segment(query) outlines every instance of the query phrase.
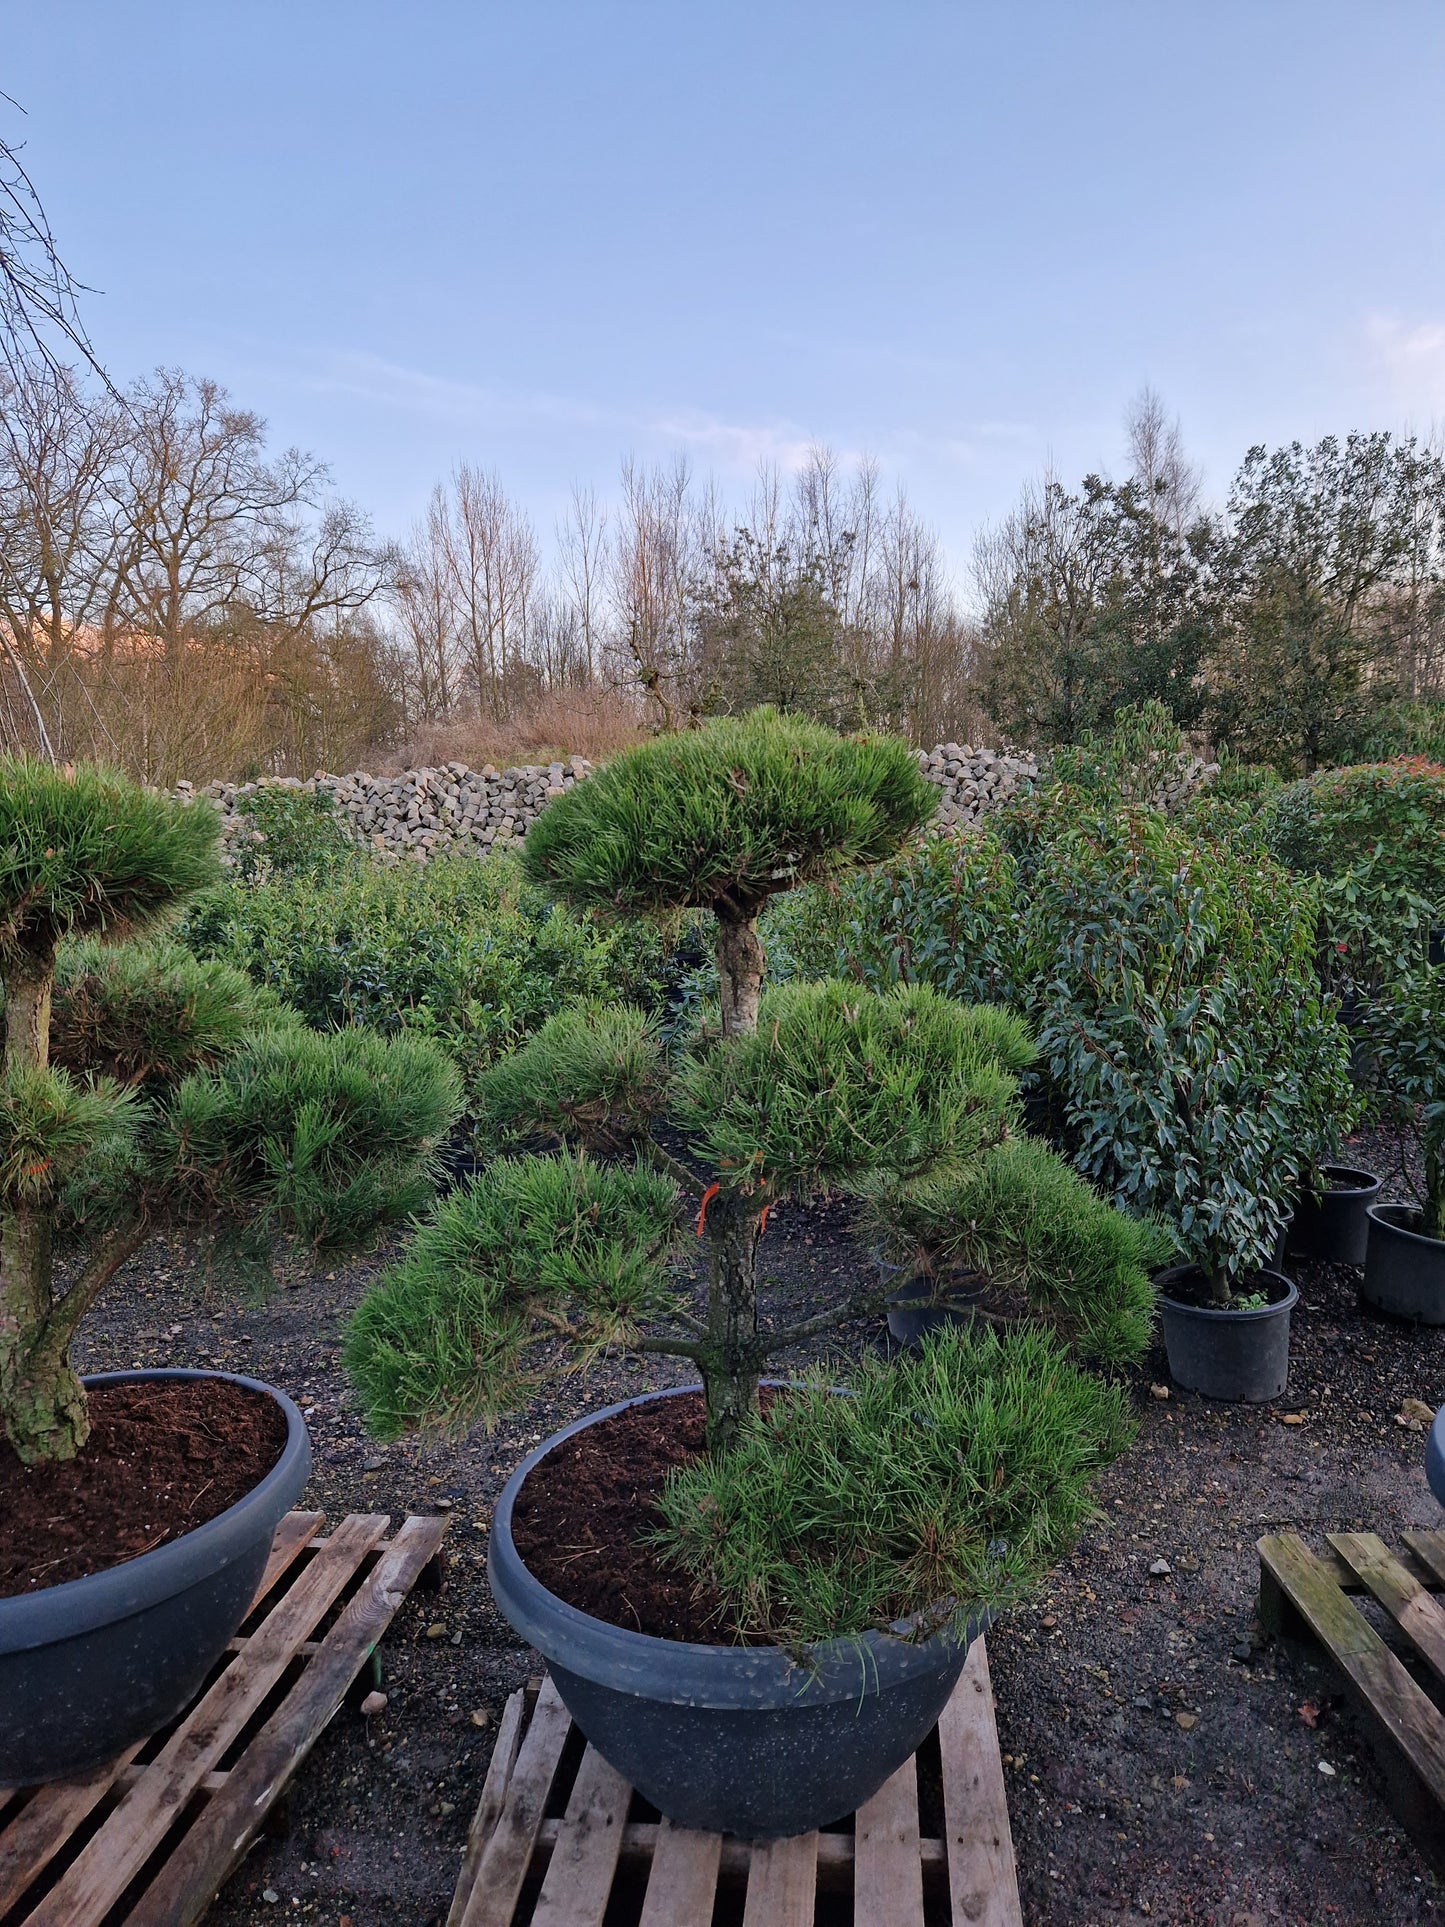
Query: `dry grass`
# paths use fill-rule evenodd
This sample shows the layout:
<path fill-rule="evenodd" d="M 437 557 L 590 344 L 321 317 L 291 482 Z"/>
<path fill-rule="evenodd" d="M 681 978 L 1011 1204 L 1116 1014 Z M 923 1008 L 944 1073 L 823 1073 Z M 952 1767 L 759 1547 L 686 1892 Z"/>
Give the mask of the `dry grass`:
<path fill-rule="evenodd" d="M 476 769 L 489 763 L 499 767 L 542 763 L 575 755 L 597 763 L 644 739 L 648 733 L 640 707 L 625 692 L 604 687 L 550 692 L 522 713 L 500 723 L 482 716 L 422 726 L 402 746 L 378 752 L 363 766 L 381 775 L 458 760 Z"/>

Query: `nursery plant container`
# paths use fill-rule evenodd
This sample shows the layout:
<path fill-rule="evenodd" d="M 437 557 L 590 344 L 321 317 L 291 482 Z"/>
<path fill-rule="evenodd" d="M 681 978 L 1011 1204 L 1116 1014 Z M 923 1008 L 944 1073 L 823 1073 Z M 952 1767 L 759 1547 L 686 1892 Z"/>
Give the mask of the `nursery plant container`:
<path fill-rule="evenodd" d="M 1424 1235 L 1413 1227 L 1419 1215 L 1413 1207 L 1400 1204 L 1376 1204 L 1369 1208 L 1369 1239 L 1360 1295 L 1363 1302 L 1394 1317 L 1416 1323 L 1434 1326 L 1445 1325 L 1445 1241 Z"/>
<path fill-rule="evenodd" d="M 26 1785 L 74 1775 L 111 1759 L 176 1714 L 196 1692 L 240 1625 L 262 1575 L 277 1524 L 302 1492 L 310 1472 L 310 1445 L 304 1421 L 292 1401 L 272 1386 L 239 1375 L 173 1369 L 103 1373 L 84 1379 L 86 1388 L 167 1380 L 222 1380 L 271 1397 L 287 1416 L 287 1438 L 276 1464 L 246 1496 L 191 1532 L 109 1569 L 23 1596 L 0 1599 L 0 1785 Z"/>
<path fill-rule="evenodd" d="M 1368 1208 L 1377 1202 L 1382 1180 L 1370 1171 L 1339 1165 L 1324 1165 L 1321 1172 L 1326 1187 L 1318 1197 L 1306 1187 L 1302 1192 L 1287 1234 L 1287 1251 L 1292 1256 L 1357 1266 L 1364 1266 L 1369 1233 Z"/>
<path fill-rule="evenodd" d="M 917 1347 L 930 1332 L 968 1321 L 973 1304 L 982 1296 L 982 1283 L 972 1289 L 952 1289 L 936 1297 L 936 1280 L 916 1275 L 889 1293 L 886 1302 L 888 1328 L 891 1338 L 899 1345 Z"/>
<path fill-rule="evenodd" d="M 1427 1479 L 1433 1493 L 1441 1505 L 1445 1508 L 1445 1406 L 1441 1406 L 1436 1416 L 1427 1439 L 1426 1456 L 1426 1467 Z"/>
<path fill-rule="evenodd" d="M 1171 1294 L 1171 1287 L 1183 1289 L 1204 1279 L 1199 1266 L 1172 1267 L 1156 1276 L 1163 1336 L 1171 1375 L 1181 1387 L 1221 1401 L 1261 1403 L 1283 1394 L 1288 1382 L 1290 1317 L 1299 1295 L 1295 1286 L 1283 1273 L 1263 1268 L 1256 1275 L 1271 1295 L 1271 1303 L 1255 1309 L 1198 1305 Z"/>
<path fill-rule="evenodd" d="M 794 1659 L 777 1647 L 697 1644 L 654 1637 L 609 1624 L 571 1606 L 546 1589 L 523 1564 L 512 1535 L 513 1503 L 534 1465 L 566 1439 L 637 1404 L 698 1390 L 690 1387 L 643 1395 L 595 1413 L 552 1435 L 517 1468 L 501 1494 L 491 1528 L 488 1576 L 496 1604 L 519 1634 L 542 1653 L 570 1714 L 588 1739 L 663 1815 L 678 1825 L 754 1838 L 805 1833 L 854 1811 L 911 1755 L 935 1723 L 961 1672 L 971 1640 L 985 1630 L 986 1619 L 970 1620 L 961 1638 L 942 1632 L 917 1642 L 872 1631 L 815 1646 Z"/>

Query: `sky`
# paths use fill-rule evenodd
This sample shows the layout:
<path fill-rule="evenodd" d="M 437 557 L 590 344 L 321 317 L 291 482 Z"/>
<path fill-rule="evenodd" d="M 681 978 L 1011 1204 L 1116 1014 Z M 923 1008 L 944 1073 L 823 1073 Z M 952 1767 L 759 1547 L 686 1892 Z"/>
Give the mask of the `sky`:
<path fill-rule="evenodd" d="M 1249 444 L 1445 422 L 1445 13 L 1439 0 L 1204 0 L 1095 1 L 597 0 L 308 0 L 151 4 L 144 0 L 0 0 L 0 89 L 0 127 L 19 140 L 71 271 L 90 286 L 83 312 L 102 360 L 119 383 L 164 363 L 214 377 L 267 420 L 275 443 L 312 449 L 386 534 L 405 534 L 435 482 L 463 459 L 495 470 L 548 534 L 575 480 L 609 492 L 622 457 L 688 460 L 742 497 L 761 460 L 790 468 L 812 440 L 874 457 L 938 531 L 961 576 L 977 529 L 1007 511 L 1023 483 L 1050 461 L 1065 479 L 1125 470 L 1123 412 L 1146 381 L 1178 415 L 1215 498 Z"/>

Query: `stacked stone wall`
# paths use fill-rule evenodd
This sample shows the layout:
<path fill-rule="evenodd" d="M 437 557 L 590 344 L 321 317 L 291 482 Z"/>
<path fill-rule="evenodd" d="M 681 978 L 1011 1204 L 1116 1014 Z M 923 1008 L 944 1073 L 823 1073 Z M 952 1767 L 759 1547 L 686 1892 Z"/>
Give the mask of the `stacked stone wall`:
<path fill-rule="evenodd" d="M 458 761 L 382 778 L 359 772 L 341 776 L 319 773 L 311 779 L 262 779 L 267 786 L 323 793 L 358 839 L 382 855 L 424 861 L 441 851 L 459 847 L 480 853 L 519 842 L 542 807 L 586 777 L 593 765 L 578 756 L 566 760 L 499 770 L 488 764 L 477 771 Z M 922 772 L 941 791 L 940 822 L 948 826 L 969 825 L 1039 778 L 1039 765 L 1032 753 L 978 748 L 949 743 L 918 754 Z M 261 785 L 214 782 L 197 791 L 189 782 L 177 786 L 181 796 L 205 795 L 217 805 L 222 819 L 223 854 L 233 862 L 240 843 L 257 835 L 246 804 Z M 1215 768 L 1192 756 L 1181 760 L 1154 800 L 1175 809 Z"/>

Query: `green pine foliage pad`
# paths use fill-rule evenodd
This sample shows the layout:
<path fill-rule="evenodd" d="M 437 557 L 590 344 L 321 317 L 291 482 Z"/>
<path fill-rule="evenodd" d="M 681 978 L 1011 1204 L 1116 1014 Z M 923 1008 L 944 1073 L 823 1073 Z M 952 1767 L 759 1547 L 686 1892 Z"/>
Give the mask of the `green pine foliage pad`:
<path fill-rule="evenodd" d="M 976 1155 L 1007 1135 L 1015 1116 L 1018 1071 L 1033 1055 L 1027 1031 L 1019 1019 L 987 1006 L 963 1007 L 926 986 L 903 986 L 877 994 L 834 981 L 786 985 L 764 995 L 758 1032 L 706 1047 L 681 1067 L 670 1111 L 698 1154 L 732 1186 L 803 1193 L 849 1184 L 878 1169 L 910 1175 L 944 1155 L 961 1161 Z"/>
<path fill-rule="evenodd" d="M 666 1072 L 657 1021 L 630 1004 L 608 1005 L 595 1000 L 550 1018 L 529 1042 L 496 1064 L 481 1080 L 475 1114 L 475 1136 L 482 1144 L 509 1140 L 576 1141 L 598 1151 L 620 1151 L 643 1134 L 665 1099 Z"/>
<path fill-rule="evenodd" d="M 741 1631 L 794 1648 L 905 1622 L 917 1633 L 1017 1599 L 1065 1552 L 1091 1511 L 1087 1482 L 1129 1445 L 1134 1429 L 1123 1392 L 1073 1368 L 1056 1342 L 1036 1329 L 1000 1336 L 991 1331 L 934 1336 L 917 1355 L 863 1362 L 850 1376 L 848 1394 L 840 1397 L 819 1377 L 775 1400 L 728 1454 L 702 1460 L 671 1477 L 662 1500 L 664 1553 L 718 1592 Z"/>
<path fill-rule="evenodd" d="M 386 1439 L 417 1425 L 464 1426 L 516 1407 L 528 1391 L 527 1354 L 539 1339 L 565 1331 L 586 1347 L 628 1339 L 642 1320 L 666 1314 L 675 1303 L 667 1268 L 681 1229 L 678 1193 L 670 1180 L 644 1167 L 604 1165 L 565 1151 L 555 1157 L 497 1158 L 477 1179 L 438 1204 L 401 1257 L 367 1293 L 348 1327 L 342 1357 L 361 1398 L 369 1430 Z"/>
<path fill-rule="evenodd" d="M 524 848 L 526 873 L 576 905 L 595 904 L 615 913 L 647 913 L 726 902 L 749 913 L 778 890 L 889 856 L 903 838 L 934 816 L 938 800 L 907 745 L 896 737 L 843 738 L 816 724 L 766 708 L 645 744 L 623 753 L 549 805 L 529 831 Z"/>

